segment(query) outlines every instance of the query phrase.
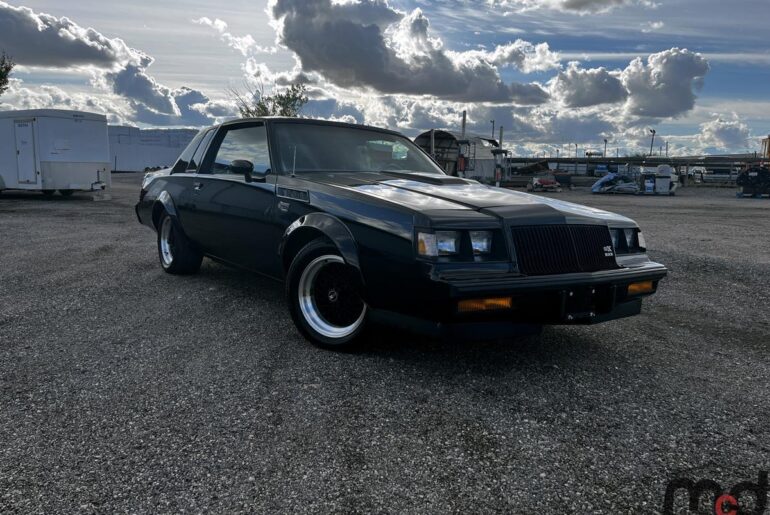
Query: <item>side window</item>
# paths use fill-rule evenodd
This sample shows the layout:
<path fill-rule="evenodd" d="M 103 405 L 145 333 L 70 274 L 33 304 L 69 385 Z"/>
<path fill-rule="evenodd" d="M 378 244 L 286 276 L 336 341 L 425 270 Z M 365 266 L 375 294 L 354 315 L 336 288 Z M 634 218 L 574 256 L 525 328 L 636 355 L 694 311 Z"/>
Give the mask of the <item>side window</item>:
<path fill-rule="evenodd" d="M 183 151 L 172 169 L 172 173 L 180 173 L 185 172 L 193 155 L 197 149 L 204 135 L 204 131 L 200 131 L 193 139 Z"/>
<path fill-rule="evenodd" d="M 255 125 L 237 126 L 226 130 L 223 137 L 216 138 L 221 141 L 212 162 L 205 165 L 209 173 L 220 174 L 235 174 L 242 175 L 244 167 L 250 165 L 255 172 L 264 173 L 271 167 L 270 163 L 266 129 L 264 124 Z M 202 169 L 200 173 L 204 173 Z"/>
<path fill-rule="evenodd" d="M 186 170 L 191 173 L 197 171 L 202 161 L 205 152 L 212 137 L 214 133 L 214 130 L 208 130 L 203 137 L 197 149 L 194 154 L 190 160 Z"/>

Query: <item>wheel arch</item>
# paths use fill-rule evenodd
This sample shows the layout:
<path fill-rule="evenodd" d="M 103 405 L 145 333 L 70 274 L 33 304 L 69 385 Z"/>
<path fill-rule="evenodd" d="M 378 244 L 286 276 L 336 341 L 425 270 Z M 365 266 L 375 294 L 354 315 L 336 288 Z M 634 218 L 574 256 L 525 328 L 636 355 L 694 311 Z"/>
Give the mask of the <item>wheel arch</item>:
<path fill-rule="evenodd" d="M 287 227 L 281 240 L 278 251 L 281 261 L 284 273 L 287 272 L 293 258 L 308 242 L 320 237 L 324 237 L 337 247 L 346 264 L 352 266 L 361 272 L 357 245 L 351 232 L 343 222 L 334 216 L 324 213 L 311 213 L 301 217 Z"/>
<path fill-rule="evenodd" d="M 178 216 L 178 212 L 171 196 L 168 192 L 164 190 L 159 194 L 152 207 L 151 218 L 153 226 L 157 232 L 161 214 L 164 212 L 171 217 L 175 224 L 180 227 Z"/>

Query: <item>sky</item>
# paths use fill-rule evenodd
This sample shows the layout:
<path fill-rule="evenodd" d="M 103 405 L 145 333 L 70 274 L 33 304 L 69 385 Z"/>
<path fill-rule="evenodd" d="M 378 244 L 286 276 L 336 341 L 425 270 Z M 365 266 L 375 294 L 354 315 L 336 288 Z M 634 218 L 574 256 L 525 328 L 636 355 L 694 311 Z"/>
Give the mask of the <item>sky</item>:
<path fill-rule="evenodd" d="M 150 127 L 202 127 L 237 116 L 232 92 L 263 86 L 268 93 L 298 82 L 306 84 L 310 99 L 302 114 L 397 129 L 411 136 L 431 128 L 459 129 L 463 109 L 468 112 L 469 132 L 492 136 L 492 120 L 505 129 L 505 145 L 519 155 L 554 154 L 558 148 L 563 155 L 603 150 L 606 138 L 609 155 L 649 152 L 651 128 L 657 131 L 655 147 L 668 143 L 670 155 L 753 152 L 770 132 L 770 41 L 766 19 L 768 0 L 235 0 L 220 3 L 201 0 L 106 2 L 102 0 L 27 0 L 21 2 L 0 2 L 0 48 L 17 62 L 9 89 L 0 99 L 0 109 L 63 108 L 102 112 L 111 123 Z"/>

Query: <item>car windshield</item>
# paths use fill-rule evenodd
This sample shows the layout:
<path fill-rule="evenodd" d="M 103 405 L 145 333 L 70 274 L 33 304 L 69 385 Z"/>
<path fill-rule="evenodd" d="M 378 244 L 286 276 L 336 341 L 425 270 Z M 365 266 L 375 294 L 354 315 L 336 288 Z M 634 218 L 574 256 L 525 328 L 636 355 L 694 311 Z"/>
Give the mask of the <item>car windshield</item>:
<path fill-rule="evenodd" d="M 369 172 L 390 170 L 436 174 L 444 174 L 421 149 L 404 137 L 372 129 L 308 123 L 278 123 L 273 124 L 274 138 L 278 151 L 274 155 L 278 162 L 273 164 L 282 172 L 288 174 L 298 174 L 322 171 L 349 172 Z"/>

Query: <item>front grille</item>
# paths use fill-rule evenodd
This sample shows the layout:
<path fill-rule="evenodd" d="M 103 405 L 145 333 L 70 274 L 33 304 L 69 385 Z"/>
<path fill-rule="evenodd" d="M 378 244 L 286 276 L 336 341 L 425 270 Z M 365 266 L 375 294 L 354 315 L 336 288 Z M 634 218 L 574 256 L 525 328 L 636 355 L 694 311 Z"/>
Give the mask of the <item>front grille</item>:
<path fill-rule="evenodd" d="M 519 226 L 511 228 L 520 272 L 527 275 L 548 275 L 564 273 L 591 272 L 618 268 L 614 255 L 610 232 L 606 226 L 590 225 L 546 225 L 542 226 Z"/>

